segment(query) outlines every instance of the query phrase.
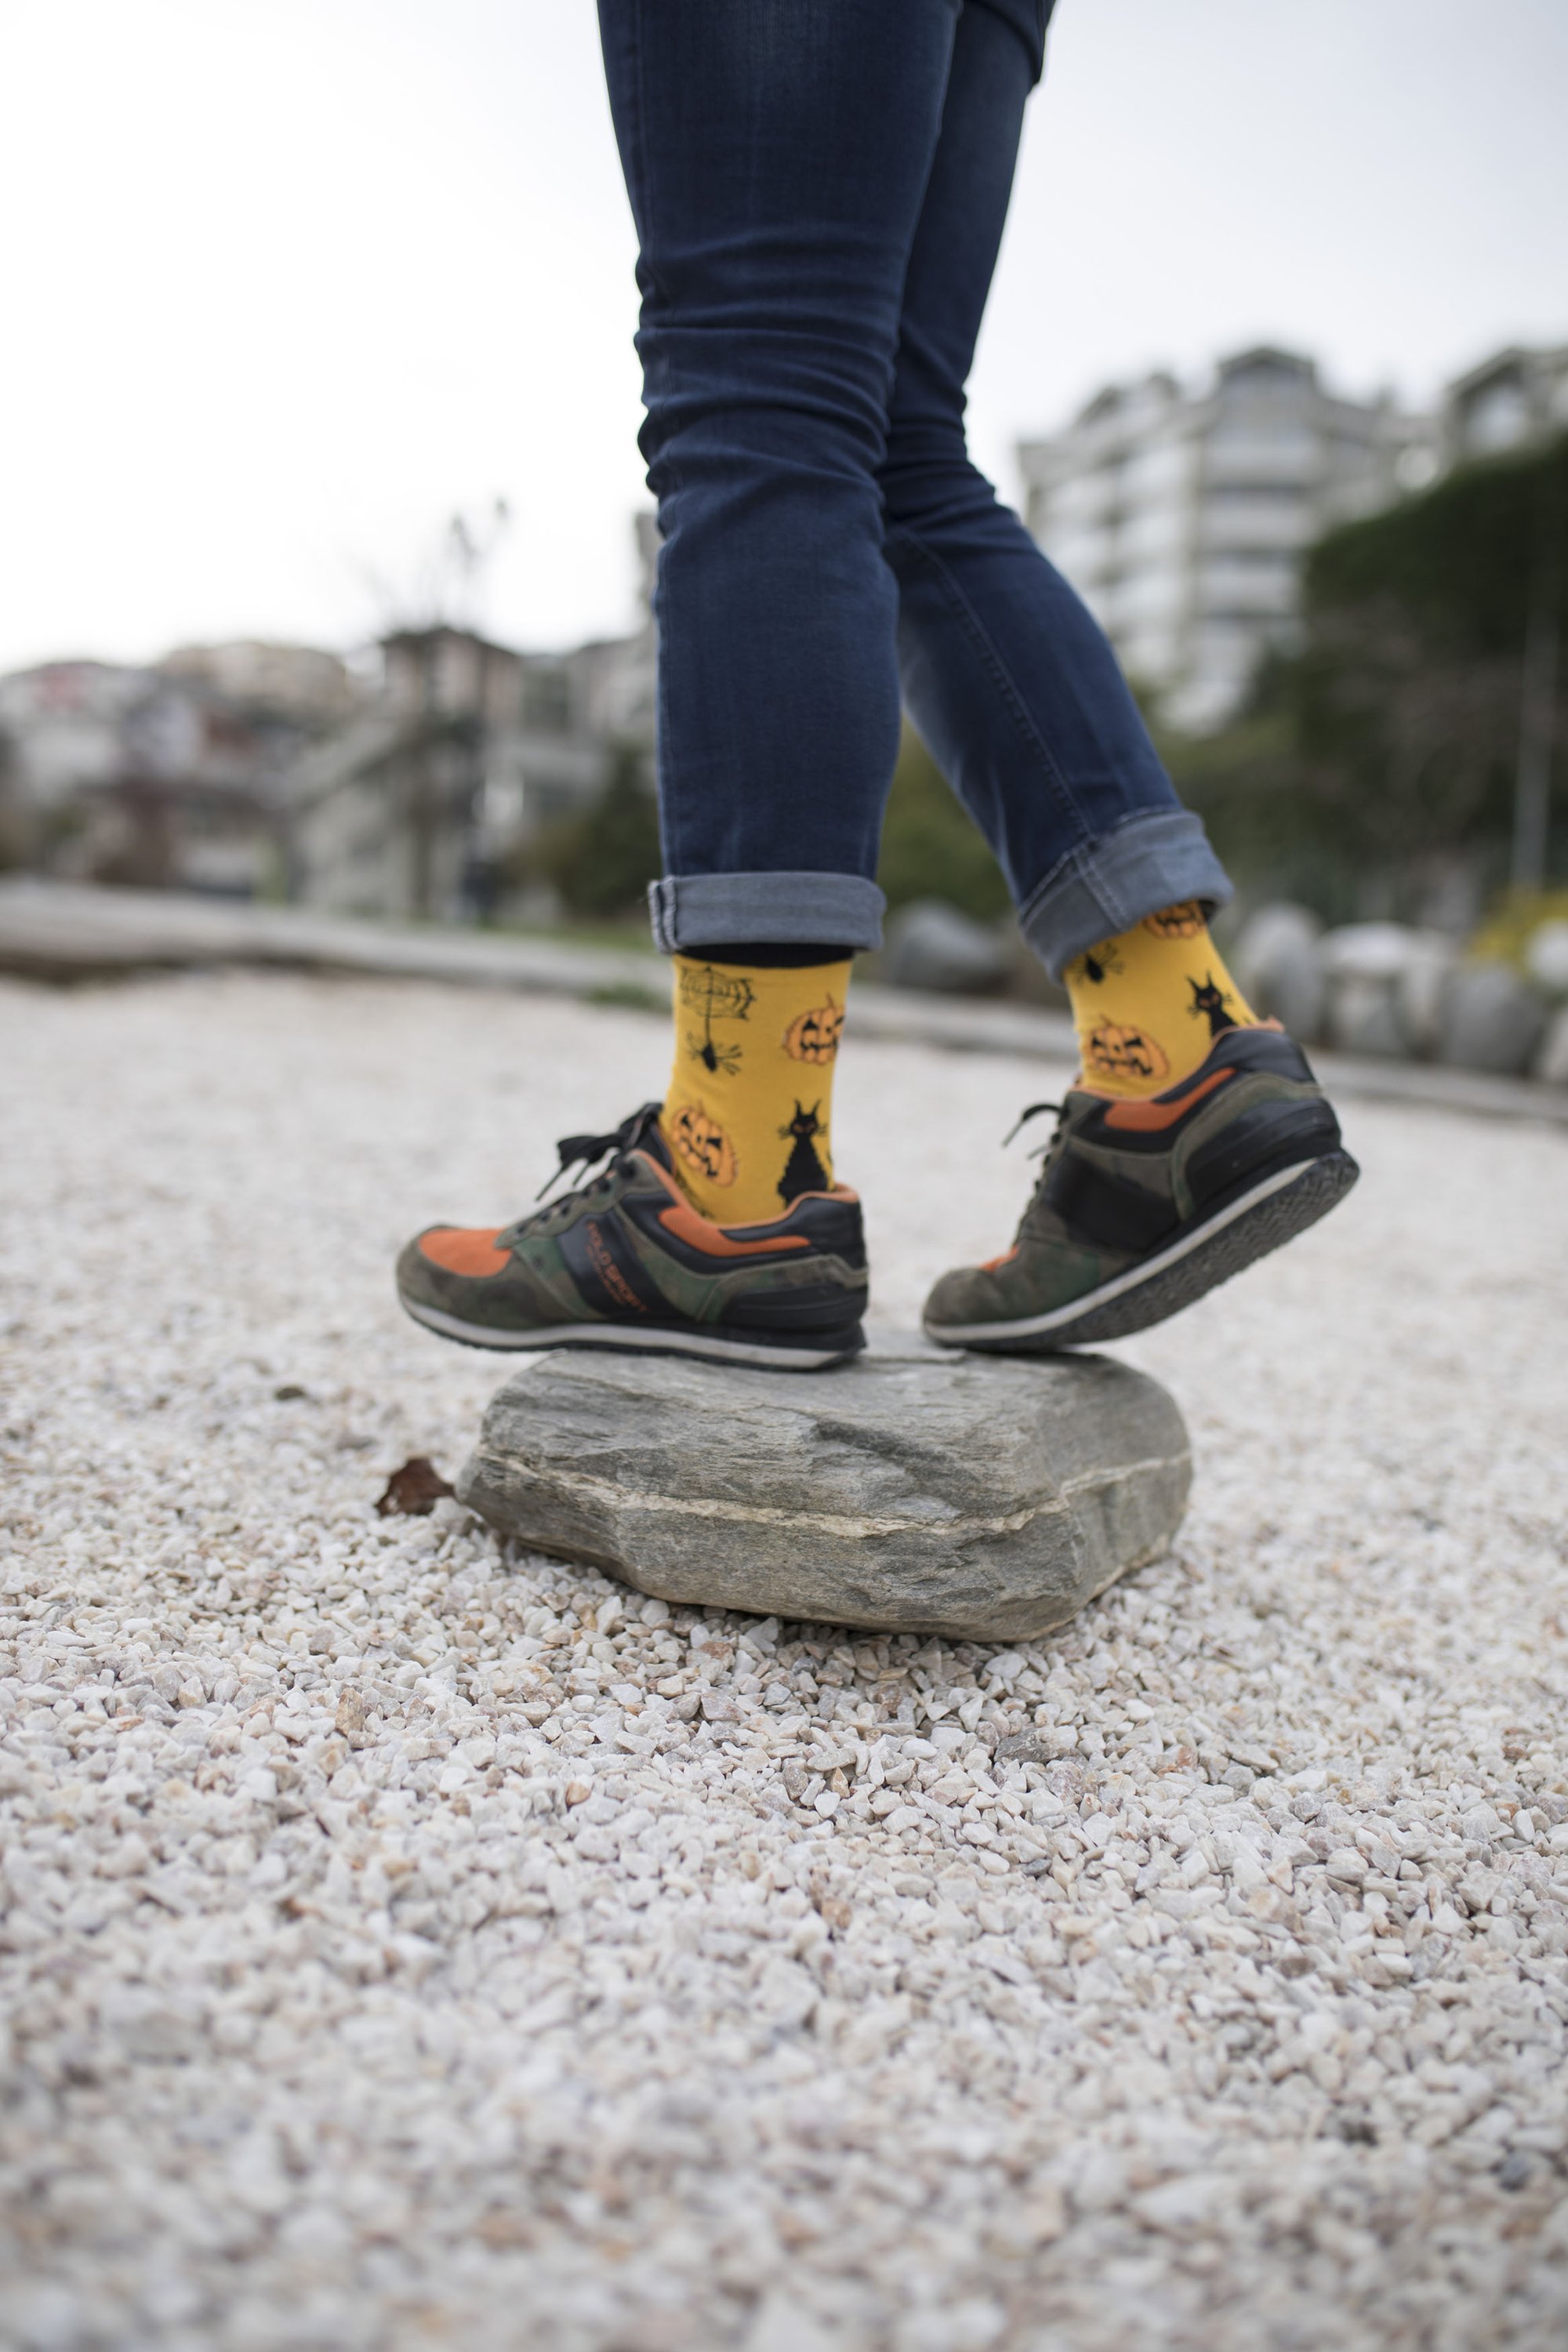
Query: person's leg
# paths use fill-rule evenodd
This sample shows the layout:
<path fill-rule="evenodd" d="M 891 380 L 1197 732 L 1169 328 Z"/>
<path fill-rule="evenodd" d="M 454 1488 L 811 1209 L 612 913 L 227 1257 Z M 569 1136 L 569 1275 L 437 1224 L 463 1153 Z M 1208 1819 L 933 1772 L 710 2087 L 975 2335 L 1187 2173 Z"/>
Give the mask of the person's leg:
<path fill-rule="evenodd" d="M 600 15 L 613 113 L 638 233 L 646 418 L 640 439 L 660 511 L 658 783 L 666 874 L 651 894 L 657 939 L 676 956 L 677 1024 L 662 1127 L 682 1182 L 703 1213 L 728 1223 L 773 1215 L 804 1188 L 831 1185 L 831 1080 L 851 950 L 878 943 L 882 899 L 875 880 L 881 818 L 898 741 L 897 590 L 884 558 L 879 485 L 905 271 L 939 129 L 959 0 L 601 0 Z M 814 966 L 777 952 L 822 940 L 833 943 Z"/>
<path fill-rule="evenodd" d="M 659 510 L 658 782 L 666 875 L 653 893 L 656 932 L 667 950 L 726 942 L 827 940 L 852 949 L 878 945 L 883 900 L 875 882 L 881 814 L 899 741 L 898 589 L 885 560 L 879 483 L 908 259 L 938 137 L 959 0 L 600 0 L 600 21 L 616 128 L 639 237 L 646 420 L 639 436 Z"/>
<path fill-rule="evenodd" d="M 902 688 L 915 722 L 999 856 L 1029 942 L 1070 990 L 1082 1045 L 1085 1077 L 1062 1108 L 1058 1131 L 1013 1248 L 991 1265 L 944 1276 L 927 1302 L 926 1329 L 950 1345 L 1048 1349 L 1108 1337 L 1161 1319 L 1323 1213 L 1355 1178 L 1335 1121 L 1298 1048 L 1276 1032 L 1256 1026 L 1207 935 L 1206 916 L 1231 890 L 1197 818 L 1180 807 L 1103 632 L 967 457 L 963 393 L 1005 213 L 1025 101 L 1039 68 L 1044 11 L 1032 0 L 967 0 L 955 40 L 943 123 L 908 271 L 883 483 L 887 551 L 899 583 Z"/>
<path fill-rule="evenodd" d="M 604 1176 L 503 1229 L 435 1227 L 408 1244 L 398 1267 L 403 1304 L 429 1328 L 473 1344 L 646 1346 L 814 1370 L 856 1351 L 867 1286 L 858 1202 L 831 1181 L 829 1095 L 851 950 L 879 941 L 878 836 L 898 741 L 897 590 L 884 559 L 878 486 L 905 270 L 940 124 L 958 0 L 600 0 L 610 98 L 639 236 L 647 421 L 641 438 L 660 509 L 658 766 L 667 874 L 652 893 L 657 938 L 677 959 L 675 1063 L 668 1092 L 611 1134 L 567 1139 L 563 1161 L 609 1159 Z"/>
<path fill-rule="evenodd" d="M 1195 816 L 1182 808 L 1100 626 L 969 458 L 964 434 L 964 388 L 1007 208 L 1025 105 L 1041 62 L 1036 0 L 968 0 L 956 36 L 943 121 L 907 275 L 883 483 L 886 551 L 899 585 L 902 691 L 914 723 L 998 856 L 1028 940 L 1056 977 L 1086 950 L 1174 901 L 1225 902 L 1231 887 Z"/>

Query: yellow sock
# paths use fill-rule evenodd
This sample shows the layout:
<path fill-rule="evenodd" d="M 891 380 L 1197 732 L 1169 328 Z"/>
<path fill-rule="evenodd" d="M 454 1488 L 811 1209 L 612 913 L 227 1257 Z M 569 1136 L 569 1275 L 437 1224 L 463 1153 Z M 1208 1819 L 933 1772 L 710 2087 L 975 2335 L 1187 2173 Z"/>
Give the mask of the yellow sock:
<path fill-rule="evenodd" d="M 1188 902 L 1163 908 L 1073 961 L 1063 972 L 1080 1046 L 1083 1085 L 1095 1091 L 1124 1097 L 1152 1097 L 1189 1075 L 1206 1058 L 1214 1040 L 1229 1028 L 1256 1025 L 1258 1017 L 1248 1007 L 1211 940 L 1200 905 Z"/>
<path fill-rule="evenodd" d="M 705 961 L 700 953 L 675 957 L 675 1055 L 659 1124 L 682 1186 L 700 1212 L 724 1225 L 776 1219 L 800 1193 L 828 1189 L 833 1183 L 830 1136 L 832 1083 L 851 968 L 850 960 L 796 969 L 744 967 Z"/>

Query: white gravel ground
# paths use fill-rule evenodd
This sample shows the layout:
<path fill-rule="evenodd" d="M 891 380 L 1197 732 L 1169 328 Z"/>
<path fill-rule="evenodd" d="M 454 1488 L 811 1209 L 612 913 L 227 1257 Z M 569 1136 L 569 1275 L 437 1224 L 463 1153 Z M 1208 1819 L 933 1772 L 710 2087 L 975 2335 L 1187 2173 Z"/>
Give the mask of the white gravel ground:
<path fill-rule="evenodd" d="M 4 1825 L 3 2342 L 37 2352 L 536 2346 L 558 2352 L 1374 2351 L 1560 2346 L 1568 2328 L 1568 2020 L 1567 1136 L 1402 1109 L 1358 1108 L 1349 1127 L 1368 1174 L 1344 1210 L 1279 1258 L 1126 1352 L 1175 1388 L 1198 1444 L 1195 1500 L 1179 1548 L 1049 1643 L 1005 1654 L 665 1611 L 584 1571 L 508 1552 L 449 1502 L 426 1520 L 374 1515 L 388 1470 L 416 1452 L 453 1474 L 500 1370 L 405 1325 L 388 1293 L 394 1245 L 429 1217 L 508 1218 L 544 1173 L 555 1133 L 614 1121 L 661 1081 L 662 1031 L 638 1014 L 405 986 L 205 977 L 67 995 L 0 990 L 4 1148 L 0 1821 Z M 1016 1062 L 851 1043 L 840 1078 L 839 1165 L 869 1196 L 879 1309 L 909 1322 L 932 1272 L 1006 1238 L 1027 1177 L 995 1144 L 1020 1103 L 1062 1081 Z M 1058 1762 L 993 1767 L 996 1734 L 1035 1723 Z"/>

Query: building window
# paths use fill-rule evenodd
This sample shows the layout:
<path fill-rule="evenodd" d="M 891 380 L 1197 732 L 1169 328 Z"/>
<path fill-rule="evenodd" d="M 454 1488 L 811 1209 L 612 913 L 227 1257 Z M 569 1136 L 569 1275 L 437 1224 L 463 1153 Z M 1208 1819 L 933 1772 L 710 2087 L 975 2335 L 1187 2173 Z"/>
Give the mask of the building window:
<path fill-rule="evenodd" d="M 529 780 L 524 786 L 527 805 L 538 821 L 545 821 L 568 812 L 578 797 L 569 786 L 554 781 L 538 781 Z"/>
<path fill-rule="evenodd" d="M 1530 405 L 1524 388 L 1517 380 L 1501 380 L 1485 388 L 1472 399 L 1465 420 L 1465 442 L 1471 451 L 1483 454 L 1510 447 L 1527 437 L 1531 425 Z"/>
<path fill-rule="evenodd" d="M 570 733 L 572 723 L 571 677 L 563 667 L 531 667 L 524 675 L 522 696 L 522 721 L 525 730 L 554 735 Z"/>

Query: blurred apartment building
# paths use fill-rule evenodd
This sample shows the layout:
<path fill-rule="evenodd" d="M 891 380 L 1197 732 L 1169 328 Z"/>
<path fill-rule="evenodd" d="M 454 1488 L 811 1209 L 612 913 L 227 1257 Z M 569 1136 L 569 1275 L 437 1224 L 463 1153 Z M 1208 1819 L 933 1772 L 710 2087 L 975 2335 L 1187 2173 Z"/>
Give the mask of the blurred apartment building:
<path fill-rule="evenodd" d="M 656 646 L 650 596 L 657 540 L 651 513 L 637 520 L 643 588 L 638 626 L 630 636 L 595 642 L 559 655 L 526 655 L 448 624 L 393 632 L 377 647 L 377 673 L 358 712 L 302 756 L 292 781 L 290 832 L 295 896 L 344 913 L 444 919 L 503 911 L 528 898 L 524 854 L 543 825 L 591 804 L 607 784 L 613 761 L 628 745 L 641 755 L 652 792 Z"/>
<path fill-rule="evenodd" d="M 0 863 L 47 871 L 68 878 L 188 888 L 237 898 L 279 893 L 286 884 L 288 815 L 291 780 L 304 749 L 352 710 L 357 688 L 345 662 L 316 648 L 244 643 L 178 650 L 158 664 L 133 667 L 85 659 L 52 662 L 0 678 Z"/>
<path fill-rule="evenodd" d="M 1173 725 L 1198 731 L 1222 725 L 1238 706 L 1265 649 L 1289 640 L 1304 551 L 1328 527 L 1382 508 L 1436 469 L 1432 421 L 1401 413 L 1388 398 L 1359 404 L 1327 391 L 1311 359 L 1265 346 L 1221 360 L 1208 386 L 1186 390 L 1166 372 L 1100 392 L 1062 433 L 1020 446 L 1026 522 L 1037 541 L 1089 603 L 1139 688 L 1154 691 Z"/>
<path fill-rule="evenodd" d="M 1505 348 L 1455 381 L 1447 388 L 1440 420 L 1440 451 L 1446 465 L 1468 462 L 1543 442 L 1568 431 L 1568 345 L 1547 349 Z"/>
<path fill-rule="evenodd" d="M 296 899 L 348 913 L 441 919 L 542 910 L 528 855 L 542 828 L 593 803 L 630 747 L 652 789 L 656 650 L 651 596 L 658 533 L 648 512 L 637 519 L 642 601 L 633 633 L 557 654 L 527 654 L 446 622 L 394 630 L 353 665 L 321 648 L 247 641 L 183 648 L 149 666 L 62 660 L 0 677 L 0 864 L 91 880 Z M 1261 654 L 1291 640 L 1304 551 L 1326 527 L 1378 508 L 1441 470 L 1568 431 L 1568 349 L 1507 348 L 1454 381 L 1431 417 L 1331 395 L 1308 357 L 1261 348 L 1223 360 L 1206 388 L 1184 390 L 1169 373 L 1103 390 L 1063 433 L 1022 446 L 1027 525 L 1101 617 L 1135 682 L 1156 692 L 1172 723 L 1198 730 L 1224 724 L 1244 696 Z"/>
<path fill-rule="evenodd" d="M 1379 509 L 1447 468 L 1537 443 L 1568 430 L 1568 348 L 1508 347 L 1449 383 L 1434 415 L 1404 413 L 1388 398 L 1358 404 L 1326 391 L 1310 358 L 1264 347 L 1222 360 L 1206 387 L 1184 390 L 1168 373 L 1102 390 L 1061 434 L 1020 445 L 1026 520 L 1036 539 L 1086 597 L 1140 688 L 1152 690 L 1171 724 L 1200 732 L 1224 724 L 1236 711 L 1265 652 L 1292 641 L 1305 551 L 1325 529 Z"/>
<path fill-rule="evenodd" d="M 153 666 L 59 661 L 0 678 L 0 862 L 69 878 L 294 899 L 348 913 L 448 920 L 502 908 L 516 894 L 528 845 L 546 823 L 591 803 L 628 745 L 641 756 L 652 792 L 655 649 L 650 595 L 656 541 L 650 515 L 638 520 L 643 607 L 634 634 L 552 655 L 528 655 L 448 623 L 392 631 L 353 666 L 321 648 L 249 642 L 183 648 Z"/>
<path fill-rule="evenodd" d="M 356 717 L 305 753 L 293 780 L 290 833 L 296 897 L 346 914 L 447 919 L 503 910 L 518 893 L 521 858 L 543 824 L 591 803 L 605 788 L 616 751 L 627 742 L 645 752 L 651 792 L 654 652 L 650 636 L 594 643 L 559 656 L 529 656 L 449 625 L 391 635 L 379 645 L 380 677 Z"/>

